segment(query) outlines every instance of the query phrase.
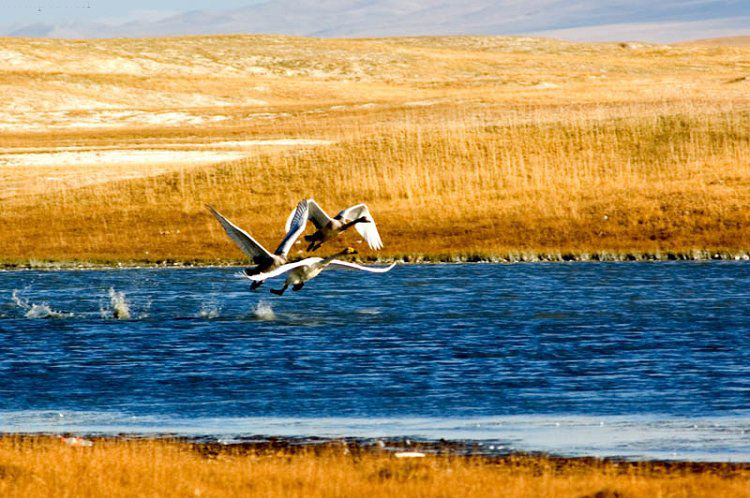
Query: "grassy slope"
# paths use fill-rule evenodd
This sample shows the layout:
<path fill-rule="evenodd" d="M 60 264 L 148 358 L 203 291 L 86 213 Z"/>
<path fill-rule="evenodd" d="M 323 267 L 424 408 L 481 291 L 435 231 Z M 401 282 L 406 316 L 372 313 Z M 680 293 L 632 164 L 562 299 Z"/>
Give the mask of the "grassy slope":
<path fill-rule="evenodd" d="M 173 143 L 263 137 L 333 138 L 337 145 L 256 157 L 220 166 L 187 168 L 164 176 L 54 192 L 21 194 L 0 200 L 0 258 L 4 260 L 227 260 L 241 257 L 202 206 L 211 202 L 270 246 L 278 239 L 285 216 L 301 196 L 315 196 L 330 212 L 362 200 L 371 205 L 386 243 L 385 255 L 422 254 L 445 257 L 468 255 L 679 253 L 700 251 L 741 253 L 750 250 L 750 216 L 743 207 L 750 187 L 750 109 L 747 82 L 739 79 L 750 68 L 750 51 L 739 48 L 720 48 L 579 44 L 520 38 L 425 38 L 369 40 L 314 40 L 286 37 L 198 37 L 154 40 L 56 41 L 9 40 L 5 48 L 18 52 L 16 69 L 0 71 L 0 81 L 16 104 L 15 117 L 29 125 L 73 93 L 80 109 L 62 113 L 69 119 L 107 107 L 152 112 L 179 110 L 205 116 L 220 114 L 228 119 L 206 125 L 124 127 L 113 130 L 0 132 L 0 145 L 7 147 Z"/>
<path fill-rule="evenodd" d="M 704 39 L 694 40 L 683 43 L 686 45 L 709 47 L 729 47 L 750 48 L 750 36 L 733 36 L 731 37 L 724 37 Z"/>

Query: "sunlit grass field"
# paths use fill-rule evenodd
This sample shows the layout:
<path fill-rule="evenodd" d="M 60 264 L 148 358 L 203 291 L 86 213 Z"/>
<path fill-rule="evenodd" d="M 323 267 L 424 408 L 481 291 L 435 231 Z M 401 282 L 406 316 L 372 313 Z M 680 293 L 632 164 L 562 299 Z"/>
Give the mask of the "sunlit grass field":
<path fill-rule="evenodd" d="M 363 259 L 406 257 L 411 260 L 726 257 L 745 258 L 750 250 L 750 97 L 750 48 L 691 45 L 581 44 L 529 38 L 465 37 L 335 40 L 245 36 L 83 41 L 39 40 L 3 40 L 8 66 L 0 69 L 0 86 L 10 95 L 0 133 L 0 260 L 13 265 L 48 261 L 232 263 L 243 258 L 203 206 L 211 203 L 271 248 L 282 235 L 284 218 L 301 197 L 313 197 L 331 213 L 358 202 L 368 202 L 387 247 L 375 255 L 352 234 L 340 242 L 357 246 Z M 269 139 L 326 140 L 328 145 L 248 149 L 244 158 L 231 161 L 159 164 L 96 164 L 97 149 L 145 150 L 183 146 L 186 150 L 219 142 Z M 2 167 L 3 153 L 49 153 L 49 165 Z M 87 164 L 60 164 L 60 152 L 72 147 L 91 154 Z"/>
<path fill-rule="evenodd" d="M 6 436 L 0 440 L 0 494 L 5 497 L 32 498 L 52 496 L 99 497 L 165 496 L 176 497 L 227 497 L 231 496 L 288 497 L 410 496 L 425 497 L 580 497 L 602 498 L 750 496 L 750 470 L 743 464 L 705 464 L 633 463 L 584 459 L 565 459 L 523 455 L 500 458 L 430 455 L 423 458 L 399 459 L 389 452 L 337 444 L 290 448 L 236 448 L 154 440 L 96 440 L 92 448 L 68 447 L 59 438 L 43 437 L 29 438 Z"/>

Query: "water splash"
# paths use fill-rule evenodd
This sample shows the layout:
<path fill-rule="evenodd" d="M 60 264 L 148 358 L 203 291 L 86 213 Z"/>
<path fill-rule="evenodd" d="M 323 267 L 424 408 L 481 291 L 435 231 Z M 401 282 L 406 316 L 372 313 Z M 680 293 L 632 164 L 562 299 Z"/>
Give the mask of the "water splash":
<path fill-rule="evenodd" d="M 253 310 L 253 315 L 256 319 L 266 321 L 272 321 L 276 319 L 276 316 L 273 310 L 271 305 L 263 300 L 260 300 L 256 305 Z"/>
<path fill-rule="evenodd" d="M 116 291 L 114 288 L 110 288 L 108 292 L 110 304 L 109 309 L 101 309 L 102 316 L 106 318 L 113 318 L 119 320 L 127 320 L 131 319 L 131 313 L 130 306 L 123 292 Z"/>
<path fill-rule="evenodd" d="M 197 318 L 210 319 L 214 319 L 219 317 L 221 312 L 221 308 L 217 304 L 213 303 L 203 303 L 201 307 L 197 314 Z"/>
<path fill-rule="evenodd" d="M 30 308 L 30 305 L 28 301 L 20 297 L 18 293 L 19 292 L 16 288 L 12 292 L 12 300 L 17 307 L 21 308 L 26 309 Z"/>
<path fill-rule="evenodd" d="M 12 295 L 12 299 L 15 305 L 25 311 L 24 316 L 29 319 L 54 319 L 67 318 L 73 316 L 73 314 L 54 310 L 46 303 L 35 304 L 30 302 L 19 295 L 18 290 L 13 290 Z"/>
<path fill-rule="evenodd" d="M 40 304 L 33 304 L 27 312 L 26 311 L 25 317 L 31 319 L 62 318 L 66 318 L 72 316 L 72 313 L 66 313 L 54 310 L 50 306 L 45 303 Z"/>

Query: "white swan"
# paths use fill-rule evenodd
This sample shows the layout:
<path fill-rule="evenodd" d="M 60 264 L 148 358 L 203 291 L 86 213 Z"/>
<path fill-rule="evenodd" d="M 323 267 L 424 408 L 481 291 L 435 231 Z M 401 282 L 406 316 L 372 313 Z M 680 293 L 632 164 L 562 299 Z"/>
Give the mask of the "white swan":
<path fill-rule="evenodd" d="M 305 240 L 310 242 L 307 251 L 316 251 L 323 243 L 336 237 L 353 225 L 372 249 L 377 250 L 382 249 L 383 245 L 377 228 L 368 208 L 365 204 L 359 204 L 340 211 L 333 219 L 312 199 L 308 199 L 308 206 L 309 218 L 318 230 L 314 234 L 305 236 Z"/>
<path fill-rule="evenodd" d="M 366 271 L 374 273 L 384 273 L 390 271 L 397 263 L 392 263 L 389 267 L 378 268 L 368 267 L 353 263 L 336 259 L 337 257 L 345 255 L 356 254 L 357 251 L 351 248 L 347 248 L 338 253 L 325 258 L 315 257 L 306 258 L 297 262 L 285 264 L 269 272 L 247 276 L 256 283 L 290 272 L 287 278 L 282 289 L 271 289 L 271 292 L 278 295 L 282 295 L 291 284 L 294 291 L 298 291 L 302 289 L 305 283 L 315 277 L 326 268 L 330 266 L 337 266 Z"/>
<path fill-rule="evenodd" d="M 292 212 L 286 221 L 286 234 L 275 252 L 271 253 L 246 232 L 234 224 L 211 206 L 207 205 L 208 210 L 213 214 L 222 226 L 227 234 L 236 244 L 240 249 L 256 266 L 243 270 L 247 276 L 267 273 L 286 264 L 288 254 L 292 246 L 299 236 L 303 233 L 307 223 L 308 213 L 308 206 L 307 201 L 301 201 Z M 262 284 L 262 280 L 253 282 L 250 289 L 255 289 Z"/>

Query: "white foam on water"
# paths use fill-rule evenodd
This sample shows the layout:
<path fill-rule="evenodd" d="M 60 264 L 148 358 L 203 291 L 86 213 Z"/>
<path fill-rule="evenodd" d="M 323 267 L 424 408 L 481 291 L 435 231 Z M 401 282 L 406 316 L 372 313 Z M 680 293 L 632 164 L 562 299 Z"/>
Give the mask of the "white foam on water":
<path fill-rule="evenodd" d="M 24 316 L 29 319 L 56 319 L 72 317 L 73 314 L 54 310 L 46 303 L 35 304 L 19 296 L 18 290 L 13 290 L 12 297 L 14 304 L 25 311 Z"/>
<path fill-rule="evenodd" d="M 109 302 L 109 308 L 100 310 L 103 318 L 110 318 L 120 320 L 127 320 L 131 319 L 131 312 L 130 305 L 127 300 L 124 292 L 117 292 L 114 288 L 110 288 L 108 292 Z"/>
<path fill-rule="evenodd" d="M 377 315 L 381 314 L 381 310 L 378 308 L 363 308 L 356 311 L 357 314 L 368 315 Z"/>
<path fill-rule="evenodd" d="M 256 319 L 264 321 L 272 321 L 276 319 L 276 316 L 273 310 L 271 305 L 263 300 L 260 300 L 256 305 L 253 310 L 253 315 Z"/>

